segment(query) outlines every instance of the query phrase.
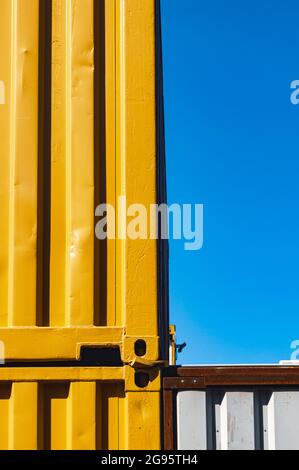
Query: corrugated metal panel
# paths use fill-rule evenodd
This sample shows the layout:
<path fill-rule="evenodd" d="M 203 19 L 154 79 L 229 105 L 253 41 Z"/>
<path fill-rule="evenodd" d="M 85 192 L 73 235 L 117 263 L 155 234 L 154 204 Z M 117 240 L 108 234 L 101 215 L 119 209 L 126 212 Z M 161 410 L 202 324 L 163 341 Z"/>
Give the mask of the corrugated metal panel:
<path fill-rule="evenodd" d="M 299 366 L 191 366 L 187 367 L 170 368 L 164 371 L 164 450 L 299 450 Z"/>
<path fill-rule="evenodd" d="M 67 1 L 53 0 L 52 35 L 52 114 L 51 199 L 50 286 L 50 325 L 57 326 L 94 325 L 93 289 L 94 245 L 94 131 L 93 127 L 94 105 L 94 63 L 93 0 L 71 0 Z"/>
<path fill-rule="evenodd" d="M 159 0 L 14 0 L 1 0 L 0 36 L 0 340 L 4 345 L 6 365 L 0 368 L 0 447 L 6 449 L 67 448 L 160 449 L 160 371 L 155 366 L 168 354 L 167 303 L 158 299 L 158 265 L 158 256 L 164 256 L 156 240 L 97 240 L 95 236 L 95 208 L 102 203 L 109 203 L 119 210 L 118 197 L 125 196 L 127 204 L 143 204 L 147 207 L 164 199 L 164 172 L 162 91 L 160 33 L 157 23 Z M 135 345 L 140 339 L 146 344 L 141 358 Z M 105 348 L 111 352 L 105 359 L 95 350 Z M 92 350 L 90 365 L 86 366 L 86 349 Z M 105 360 L 110 367 L 103 368 Z"/>
<path fill-rule="evenodd" d="M 132 385 L 125 369 L 121 368 L 104 369 L 100 368 L 40 368 L 28 373 L 27 369 L 0 369 L 0 450 L 114 450 L 125 449 L 160 448 L 160 434 L 151 430 L 156 428 L 160 419 L 159 408 L 159 391 L 155 392 L 153 386 L 140 393 L 125 388 Z M 146 421 L 141 413 L 136 413 L 141 409 L 151 409 Z"/>
<path fill-rule="evenodd" d="M 204 450 L 208 449 L 225 450 L 299 450 L 299 388 L 295 391 L 268 391 L 262 392 L 258 390 L 243 390 L 229 391 L 225 390 L 209 391 L 180 391 L 177 395 L 177 449 L 182 450 Z M 207 419 L 209 415 L 213 419 Z"/>
<path fill-rule="evenodd" d="M 37 176 L 38 154 L 38 50 L 39 0 L 28 0 L 24 2 L 13 0 L 4 0 L 1 4 L 0 29 L 0 61 L 1 79 L 4 83 L 6 99 L 5 104 L 0 107 L 0 135 L 1 139 L 0 178 L 0 203 L 1 209 L 0 238 L 0 326 L 34 325 L 36 321 L 36 245 L 37 223 Z M 24 289 L 24 278 L 27 284 Z"/>
<path fill-rule="evenodd" d="M 254 450 L 255 444 L 254 421 L 254 397 L 253 393 L 247 392 L 226 392 L 220 404 L 215 404 L 216 428 L 216 436 L 218 433 L 218 444 L 217 448 L 220 450 Z"/>
<path fill-rule="evenodd" d="M 70 359 L 78 358 L 78 350 L 88 337 L 94 346 L 97 342 L 94 329 L 98 327 L 99 345 L 119 345 L 124 362 L 135 360 L 134 339 L 143 338 L 148 345 L 144 360 L 159 360 L 159 332 L 163 333 L 162 342 L 168 343 L 167 319 L 167 304 L 158 301 L 158 256 L 164 256 L 155 240 L 120 240 L 98 241 L 95 236 L 95 208 L 106 201 L 118 209 L 118 196 L 126 196 L 127 205 L 141 203 L 148 207 L 164 197 L 163 109 L 161 88 L 162 76 L 156 69 L 161 67 L 160 30 L 158 26 L 159 1 L 153 0 L 2 0 L 1 5 L 0 28 L 0 81 L 6 103 L 0 106 L 0 197 L 1 212 L 0 231 L 0 338 L 6 343 L 7 359 Z M 61 338 L 66 336 L 74 338 L 67 354 Z M 42 345 L 51 342 L 52 337 L 55 344 L 47 353 Z M 14 333 L 19 337 L 18 343 L 13 341 Z M 38 342 L 33 341 L 36 334 L 42 339 Z M 27 349 L 28 339 L 32 336 L 31 346 Z"/>
<path fill-rule="evenodd" d="M 194 391 L 182 391 L 177 396 L 177 429 L 178 449 L 183 449 L 187 448 L 191 450 L 206 450 L 207 446 L 207 432 L 206 399 L 206 395 L 204 392 Z"/>
<path fill-rule="evenodd" d="M 265 449 L 270 450 L 299 450 L 299 391 L 281 391 L 279 392 L 273 392 L 267 399 L 267 404 L 264 405 L 263 413 L 264 423 L 264 441 Z"/>

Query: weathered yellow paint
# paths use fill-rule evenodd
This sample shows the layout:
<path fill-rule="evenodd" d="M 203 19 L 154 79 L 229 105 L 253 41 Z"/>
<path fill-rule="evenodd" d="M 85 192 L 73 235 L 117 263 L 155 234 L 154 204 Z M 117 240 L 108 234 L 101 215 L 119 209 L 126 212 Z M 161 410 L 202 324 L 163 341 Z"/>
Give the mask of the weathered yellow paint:
<path fill-rule="evenodd" d="M 102 436 L 102 447 L 111 450 L 120 450 L 120 433 L 119 429 L 123 421 L 120 412 L 121 405 L 124 400 L 124 393 L 123 386 L 116 384 L 112 384 L 105 389 L 101 389 L 101 397 L 103 401 L 100 402 L 105 406 L 101 406 L 102 417 L 108 416 L 112 425 L 110 425 L 107 434 L 103 433 Z M 115 432 L 116 428 L 118 432 Z"/>
<path fill-rule="evenodd" d="M 160 392 L 128 392 L 126 396 L 126 400 L 124 404 L 123 411 L 125 415 L 125 421 L 127 425 L 121 438 L 125 449 L 140 450 L 148 449 L 155 450 L 160 450 L 161 446 L 160 423 Z"/>
<path fill-rule="evenodd" d="M 125 375 L 125 390 L 129 392 L 130 391 L 138 392 L 142 390 L 142 391 L 147 392 L 159 392 L 161 389 L 161 375 L 159 369 L 151 367 L 147 368 L 146 367 L 139 369 L 134 370 L 132 367 L 126 366 L 124 371 Z M 138 388 L 135 383 L 135 376 L 136 372 L 141 372 L 146 372 L 149 376 L 150 380 L 147 386 L 142 389 Z"/>
<path fill-rule="evenodd" d="M 0 368 L 0 448 L 6 450 L 26 449 L 79 450 L 87 450 L 104 449 L 115 450 L 160 449 L 160 433 L 159 429 L 160 415 L 160 378 L 156 377 L 157 384 L 141 391 L 134 386 L 132 390 L 125 390 L 126 376 L 132 373 L 131 367 L 119 368 L 60 368 Z"/>
<path fill-rule="evenodd" d="M 95 149 L 94 126 L 95 86 L 104 85 L 94 83 L 94 13 L 94 2 L 90 0 L 52 0 L 52 88 L 51 191 L 50 286 L 50 327 L 91 326 L 95 324 L 94 300 L 94 185 L 98 175 L 94 174 Z M 6 87 L 7 103 L 0 108 L 1 130 L 0 193 L 3 216 L 1 221 L 0 274 L 0 322 L 2 326 L 33 326 L 37 324 L 36 305 L 36 243 L 37 209 L 38 119 L 38 47 L 39 41 L 38 0 L 3 0 L 0 38 L 3 52 L 0 56 L 3 67 L 3 81 Z M 134 0 L 105 0 L 106 111 L 106 186 L 107 202 L 114 204 L 119 196 L 126 196 L 127 204 L 139 202 L 148 206 L 156 201 L 155 59 L 155 0 L 145 0 L 141 3 Z M 126 327 L 126 335 L 133 337 L 158 337 L 157 292 L 157 249 L 155 240 L 110 240 L 108 244 L 107 281 L 107 325 Z"/>
<path fill-rule="evenodd" d="M 76 382 L 71 384 L 70 389 L 70 397 L 68 401 L 68 435 L 67 450 L 94 450 L 96 447 L 96 382 Z"/>
<path fill-rule="evenodd" d="M 105 201 L 117 207 L 119 196 L 126 197 L 126 204 L 143 203 L 147 208 L 157 200 L 156 175 L 155 0 L 68 0 L 52 0 L 52 39 L 44 50 L 52 50 L 51 79 L 51 109 L 46 110 L 51 121 L 51 136 L 43 144 L 49 146 L 51 174 L 43 176 L 50 180 L 50 196 L 49 267 L 37 257 L 37 250 L 48 248 L 41 243 L 42 233 L 38 209 L 40 185 L 39 172 L 44 156 L 41 143 L 44 116 L 40 113 L 39 92 L 45 88 L 46 70 L 39 75 L 43 58 L 39 53 L 41 27 L 39 23 L 39 0 L 1 0 L 0 33 L 0 287 L 0 341 L 4 341 L 6 361 L 23 361 L 23 367 L 0 367 L 0 449 L 160 449 L 160 374 L 156 367 L 159 356 L 157 289 L 157 242 L 153 240 L 108 240 L 106 247 L 94 240 L 95 204 Z M 83 346 L 120 348 L 123 367 L 83 367 L 78 361 L 78 367 L 51 367 L 51 360 L 80 360 Z M 150 382 L 143 390 L 135 384 L 135 371 L 149 373 Z M 137 339 L 143 339 L 148 346 L 145 356 L 137 359 L 134 348 Z M 48 268 L 50 276 L 49 286 L 37 273 Z M 49 293 L 49 316 L 40 310 Z M 49 361 L 48 367 L 36 367 L 39 361 Z M 35 366 L 25 366 L 29 362 L 36 362 Z"/>
<path fill-rule="evenodd" d="M 9 429 L 9 406 L 10 402 L 12 385 L 8 381 L 8 383 L 0 385 L 0 414 L 1 418 L 0 435 L 0 450 L 8 449 L 8 444 L 9 438 L 7 430 Z"/>
<path fill-rule="evenodd" d="M 117 5 L 117 83 L 116 87 L 117 105 L 117 195 L 126 196 L 127 205 L 139 203 L 148 208 L 157 201 L 156 188 L 156 152 L 155 89 L 155 0 L 145 0 L 141 2 L 134 0 L 118 0 Z M 158 336 L 157 297 L 157 244 L 155 240 L 133 240 L 127 239 L 117 241 L 117 308 L 122 314 L 122 321 L 126 326 L 128 336 Z"/>
<path fill-rule="evenodd" d="M 72 381 L 111 381 L 113 382 L 126 379 L 126 368 L 118 367 L 110 367 L 106 368 L 100 367 L 34 367 L 35 368 L 30 367 L 26 368 L 25 366 L 22 368 L 16 368 L 10 367 L 0 368 L 0 381 L 5 382 L 9 381 L 16 382 L 53 381 L 61 381 L 65 380 Z"/>
<path fill-rule="evenodd" d="M 44 413 L 44 419 L 43 426 L 44 438 L 40 448 L 50 450 L 64 450 L 68 449 L 68 443 L 70 431 L 69 415 L 68 411 L 69 403 L 68 399 L 70 390 L 70 383 L 61 383 L 57 384 L 48 384 L 43 386 L 42 393 L 42 410 Z"/>
<path fill-rule="evenodd" d="M 0 324 L 5 327 L 8 322 L 9 285 L 8 276 L 8 268 L 11 251 L 9 248 L 9 225 L 10 195 L 10 166 L 12 158 L 10 146 L 11 124 L 11 80 L 12 56 L 11 52 L 12 46 L 12 36 L 11 29 L 13 12 L 12 11 L 13 2 L 10 0 L 4 0 L 2 4 L 0 22 L 0 45 L 1 49 L 0 60 L 1 79 L 6 92 L 7 99 L 5 105 L 1 105 L 0 110 L 0 136 L 1 142 L 0 165 L 0 202 L 1 208 L 0 231 L 0 237 L 1 241 L 0 246 Z"/>
<path fill-rule="evenodd" d="M 54 326 L 93 325 L 93 262 L 94 218 L 94 181 L 93 164 L 94 160 L 93 107 L 94 98 L 93 89 L 94 50 L 93 33 L 93 0 L 72 0 L 64 1 L 54 0 L 53 5 L 52 88 L 52 198 L 50 294 L 50 324 Z"/>
<path fill-rule="evenodd" d="M 154 336 L 152 337 L 146 336 L 142 336 L 142 338 L 146 343 L 147 348 L 146 353 L 142 358 L 136 358 L 135 347 L 136 337 L 132 337 L 125 335 L 124 339 L 123 348 L 123 352 L 122 357 L 124 362 L 128 364 L 132 363 L 135 360 L 144 360 L 150 362 L 157 360 L 159 356 L 159 338 Z"/>
<path fill-rule="evenodd" d="M 0 236 L 0 321 L 1 326 L 26 325 L 36 325 L 36 245 L 37 223 L 37 170 L 38 148 L 38 48 L 39 4 L 38 0 L 2 0 L 1 5 L 0 28 L 0 78 L 5 85 L 6 103 L 0 107 L 0 205 L 1 209 Z"/>
<path fill-rule="evenodd" d="M 106 346 L 121 347 L 123 339 L 124 330 L 118 327 L 112 328 L 79 327 L 61 328 L 56 328 L 11 328 L 10 329 L 0 328 L 0 339 L 5 343 L 5 354 L 6 360 L 54 360 L 80 360 L 81 346 Z"/>
<path fill-rule="evenodd" d="M 37 450 L 38 446 L 38 432 L 37 428 L 38 418 L 38 387 L 37 383 L 17 382 L 12 384 L 12 389 L 9 407 L 9 418 L 8 441 L 8 450 Z"/>

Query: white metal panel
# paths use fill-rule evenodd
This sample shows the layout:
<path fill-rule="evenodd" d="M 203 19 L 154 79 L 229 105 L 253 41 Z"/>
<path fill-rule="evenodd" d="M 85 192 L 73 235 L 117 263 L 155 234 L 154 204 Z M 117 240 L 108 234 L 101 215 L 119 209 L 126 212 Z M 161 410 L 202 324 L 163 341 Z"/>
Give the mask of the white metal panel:
<path fill-rule="evenodd" d="M 201 391 L 182 391 L 178 393 L 177 400 L 177 420 L 178 450 L 207 450 L 207 429 L 206 406 L 206 393 Z"/>
<path fill-rule="evenodd" d="M 230 392 L 226 393 L 220 406 L 220 421 L 219 425 L 221 450 L 254 450 L 255 446 L 254 415 L 254 396 L 253 392 Z"/>
<path fill-rule="evenodd" d="M 216 405 L 215 403 L 215 435 L 215 442 L 216 450 L 221 450 L 221 406 L 218 402 Z"/>
<path fill-rule="evenodd" d="M 299 391 L 280 391 L 278 392 L 273 392 L 268 404 L 264 406 L 264 410 L 263 414 L 264 418 L 264 448 L 270 450 L 299 450 Z"/>
<path fill-rule="evenodd" d="M 299 450 L 299 389 L 276 389 L 255 387 L 248 389 L 233 390 L 221 388 L 205 391 L 198 390 L 177 392 L 177 449 L 182 450 L 261 450 Z"/>

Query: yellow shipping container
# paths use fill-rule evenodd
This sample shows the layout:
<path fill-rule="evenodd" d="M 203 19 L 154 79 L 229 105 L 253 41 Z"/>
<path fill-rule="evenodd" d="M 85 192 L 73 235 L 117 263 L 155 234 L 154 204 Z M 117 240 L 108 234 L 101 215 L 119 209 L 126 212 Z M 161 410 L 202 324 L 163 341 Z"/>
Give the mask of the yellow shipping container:
<path fill-rule="evenodd" d="M 95 210 L 100 203 L 108 203 L 117 208 L 120 195 L 126 197 L 127 205 L 139 203 L 146 207 L 164 201 L 165 179 L 159 0 L 1 0 L 0 14 L 0 339 L 3 344 L 5 363 L 0 369 L 0 449 L 158 449 L 160 445 L 160 376 L 159 367 L 168 354 L 167 281 L 167 242 L 152 240 L 111 239 L 100 242 L 95 236 Z"/>

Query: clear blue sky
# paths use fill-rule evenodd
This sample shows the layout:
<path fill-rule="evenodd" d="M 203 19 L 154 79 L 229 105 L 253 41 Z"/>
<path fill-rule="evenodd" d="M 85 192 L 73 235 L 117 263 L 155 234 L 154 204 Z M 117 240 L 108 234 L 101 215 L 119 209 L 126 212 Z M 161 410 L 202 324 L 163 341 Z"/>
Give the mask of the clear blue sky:
<path fill-rule="evenodd" d="M 290 82 L 299 78 L 299 5 L 297 0 L 162 0 L 166 127 L 166 137 L 169 203 L 204 203 L 205 210 L 204 248 L 198 252 L 184 251 L 182 242 L 172 241 L 170 270 L 171 292 L 171 320 L 177 325 L 179 341 L 187 341 L 188 347 L 180 357 L 180 363 L 276 363 L 281 359 L 290 359 L 290 342 L 299 337 L 299 107 L 290 104 Z"/>

